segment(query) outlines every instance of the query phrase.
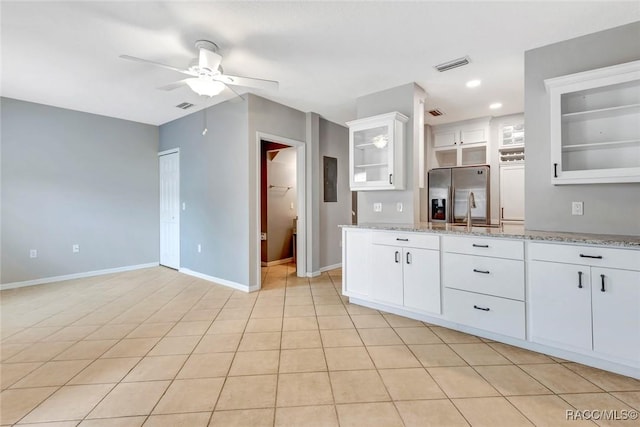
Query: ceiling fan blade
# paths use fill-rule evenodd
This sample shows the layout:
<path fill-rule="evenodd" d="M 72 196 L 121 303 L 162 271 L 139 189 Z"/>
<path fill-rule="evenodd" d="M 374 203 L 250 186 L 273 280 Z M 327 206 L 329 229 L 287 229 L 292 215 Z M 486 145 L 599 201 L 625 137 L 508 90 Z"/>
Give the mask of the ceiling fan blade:
<path fill-rule="evenodd" d="M 197 74 L 190 71 L 181 69 L 168 65 L 148 60 L 127 55 L 120 55 L 120 58 L 136 62 L 140 62 L 157 66 L 184 74 L 191 76 L 197 76 Z"/>
<path fill-rule="evenodd" d="M 233 92 L 236 96 L 230 99 L 229 101 L 235 103 L 240 102 L 240 100 L 244 101 L 245 99 L 245 97 L 238 93 L 234 88 L 229 85 L 225 84 L 226 87 Z"/>
<path fill-rule="evenodd" d="M 177 81 L 164 86 L 158 87 L 159 90 L 163 90 L 168 91 L 176 89 L 185 85 L 188 79 L 182 79 L 184 80 Z"/>
<path fill-rule="evenodd" d="M 218 75 L 213 77 L 213 79 L 221 81 L 228 85 L 234 85 L 254 88 L 268 90 L 277 90 L 280 84 L 276 81 L 263 79 L 252 78 L 239 76 L 225 75 Z"/>

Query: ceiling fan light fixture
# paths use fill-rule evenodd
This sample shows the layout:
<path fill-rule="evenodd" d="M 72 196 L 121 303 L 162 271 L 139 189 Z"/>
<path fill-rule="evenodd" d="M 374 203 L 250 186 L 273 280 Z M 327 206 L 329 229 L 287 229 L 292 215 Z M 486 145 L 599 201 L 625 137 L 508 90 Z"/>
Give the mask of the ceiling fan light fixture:
<path fill-rule="evenodd" d="M 218 95 L 225 87 L 224 83 L 218 81 L 201 78 L 192 78 L 186 80 L 187 85 L 196 93 L 199 95 L 212 97 Z"/>

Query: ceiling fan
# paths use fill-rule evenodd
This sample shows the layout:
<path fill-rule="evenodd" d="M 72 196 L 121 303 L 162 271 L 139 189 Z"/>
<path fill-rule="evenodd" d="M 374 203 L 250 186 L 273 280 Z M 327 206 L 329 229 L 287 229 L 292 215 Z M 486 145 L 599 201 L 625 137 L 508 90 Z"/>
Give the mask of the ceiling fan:
<path fill-rule="evenodd" d="M 178 72 L 190 76 L 190 77 L 159 88 L 162 90 L 172 90 L 186 85 L 199 95 L 212 97 L 218 95 L 226 87 L 233 91 L 237 96 L 242 97 L 232 86 L 240 86 L 268 90 L 277 90 L 279 85 L 277 81 L 229 75 L 225 74 L 221 66 L 222 56 L 218 53 L 218 47 L 215 43 L 205 40 L 199 40 L 195 42 L 195 46 L 199 51 L 199 56 L 196 61 L 187 69 L 182 69 L 168 65 L 148 60 L 127 55 L 121 55 L 120 58 L 149 64 Z"/>

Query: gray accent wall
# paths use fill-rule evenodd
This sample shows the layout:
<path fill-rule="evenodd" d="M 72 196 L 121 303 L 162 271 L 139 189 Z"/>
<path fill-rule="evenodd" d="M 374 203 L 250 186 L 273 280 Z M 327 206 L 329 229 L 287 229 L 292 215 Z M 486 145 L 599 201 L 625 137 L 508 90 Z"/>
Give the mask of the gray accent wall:
<path fill-rule="evenodd" d="M 321 193 L 319 200 L 319 263 L 321 269 L 341 263 L 341 230 L 338 225 L 351 224 L 351 193 L 349 183 L 349 133 L 348 128 L 321 118 L 319 122 L 319 151 L 320 163 L 324 155 L 337 158 L 338 171 L 337 176 L 337 202 L 324 202 L 324 197 Z M 320 167 L 320 184 L 318 188 L 323 192 L 324 170 L 321 162 Z"/>
<path fill-rule="evenodd" d="M 546 46 L 525 52 L 525 121 L 526 143 L 525 225 L 528 229 L 539 230 L 630 235 L 640 235 L 640 183 L 617 184 L 590 184 L 553 186 L 550 180 L 552 169 L 550 157 L 550 123 L 549 100 L 544 84 L 545 79 L 628 62 L 640 59 L 640 22 L 630 24 Z M 584 216 L 571 216 L 571 201 L 584 201 Z"/>
<path fill-rule="evenodd" d="M 412 224 L 420 221 L 420 197 L 418 185 L 418 173 L 417 169 L 418 153 L 417 141 L 414 143 L 416 133 L 414 127 L 418 125 L 418 119 L 415 114 L 419 98 L 424 98 L 424 90 L 414 83 L 411 83 L 361 97 L 357 99 L 357 119 L 397 111 L 410 118 L 405 125 L 405 177 L 405 190 L 373 191 L 358 191 L 358 223 L 362 224 L 371 223 L 403 223 Z M 373 204 L 378 202 L 382 203 L 382 212 L 373 212 Z M 403 202 L 403 211 L 398 213 L 396 207 L 398 202 Z"/>
<path fill-rule="evenodd" d="M 250 154 L 247 135 L 248 117 L 248 101 L 236 103 L 224 102 L 160 126 L 160 151 L 176 148 L 180 148 L 180 198 L 186 209 L 181 211 L 180 225 L 181 237 L 181 267 L 206 275 L 245 285 L 249 283 L 249 197 L 250 193 L 248 159 Z M 206 116 L 208 133 L 202 136 Z M 197 244 L 201 244 L 201 253 L 197 251 Z"/>
<path fill-rule="evenodd" d="M 4 284 L 158 262 L 159 249 L 158 128 L 154 126 L 1 97 L 1 237 L 2 265 L 0 282 Z M 38 258 L 29 258 L 30 248 L 38 251 Z M 80 246 L 80 253 L 72 253 L 74 243 Z"/>

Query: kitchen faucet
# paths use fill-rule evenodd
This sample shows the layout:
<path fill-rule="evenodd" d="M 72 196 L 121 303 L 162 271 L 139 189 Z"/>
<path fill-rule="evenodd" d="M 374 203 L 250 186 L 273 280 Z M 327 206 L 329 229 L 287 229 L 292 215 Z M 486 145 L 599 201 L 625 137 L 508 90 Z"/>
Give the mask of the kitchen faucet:
<path fill-rule="evenodd" d="M 476 207 L 475 197 L 473 192 L 471 191 L 470 191 L 468 196 L 467 205 L 467 219 L 466 217 L 467 229 L 469 231 L 471 231 L 472 225 L 471 209 Z"/>

